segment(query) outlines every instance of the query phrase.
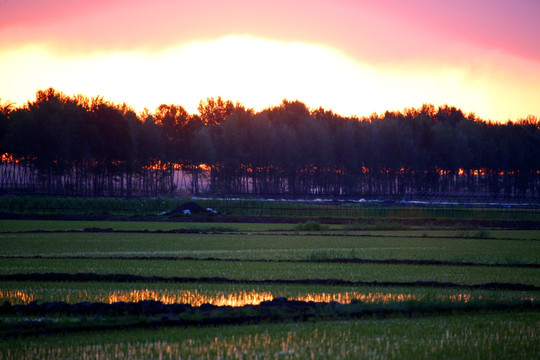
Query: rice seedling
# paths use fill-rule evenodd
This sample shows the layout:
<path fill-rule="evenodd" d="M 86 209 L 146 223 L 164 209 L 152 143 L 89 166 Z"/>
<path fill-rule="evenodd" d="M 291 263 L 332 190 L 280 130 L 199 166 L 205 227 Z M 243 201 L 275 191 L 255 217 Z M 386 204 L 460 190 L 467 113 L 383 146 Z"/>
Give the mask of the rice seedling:
<path fill-rule="evenodd" d="M 146 359 L 164 358 L 231 359 L 257 358 L 262 359 L 291 359 L 306 358 L 329 359 L 357 359 L 359 355 L 368 359 L 415 359 L 428 357 L 432 359 L 468 358 L 496 359 L 501 358 L 524 359 L 535 358 L 540 350 L 538 339 L 540 316 L 538 312 L 526 313 L 497 313 L 416 318 L 365 319 L 361 320 L 246 325 L 242 326 L 191 328 L 170 328 L 142 330 L 114 331 L 8 339 L 0 344 L 0 358 L 16 359 L 51 358 L 59 359 L 86 358 L 109 359 L 123 357 Z"/>
<path fill-rule="evenodd" d="M 501 238 L 482 239 L 460 238 L 439 236 L 435 237 L 424 237 L 420 234 L 404 232 L 389 234 L 385 232 L 350 236 L 342 236 L 331 234 L 286 235 L 280 232 L 273 232 L 261 234 L 247 231 L 239 233 L 195 233 L 182 233 L 178 234 L 162 233 L 93 233 L 84 232 L 64 233 L 19 233 L 1 234 L 0 239 L 0 255 L 5 256 L 125 256 L 172 256 L 205 258 L 210 257 L 245 260 L 262 259 L 305 259 L 314 251 L 327 252 L 331 258 L 348 258 L 354 248 L 355 257 L 365 259 L 422 259 L 460 261 L 491 264 L 538 264 L 538 253 L 540 249 L 540 242 L 529 237 L 539 236 L 538 232 L 526 232 L 517 234 L 515 238 L 508 238 L 508 232 L 501 234 Z"/>
<path fill-rule="evenodd" d="M 3 259 L 0 263 L 0 274 L 33 273 L 67 273 L 128 274 L 146 276 L 203 278 L 219 277 L 241 281 L 324 279 L 336 279 L 348 281 L 411 282 L 419 281 L 446 282 L 461 284 L 510 283 L 540 286 L 539 270 L 535 268 L 499 268 L 472 266 L 410 265 L 394 264 L 331 263 L 277 262 L 216 261 L 194 260 L 151 260 L 111 259 L 67 259 L 60 261 L 56 259 Z"/>

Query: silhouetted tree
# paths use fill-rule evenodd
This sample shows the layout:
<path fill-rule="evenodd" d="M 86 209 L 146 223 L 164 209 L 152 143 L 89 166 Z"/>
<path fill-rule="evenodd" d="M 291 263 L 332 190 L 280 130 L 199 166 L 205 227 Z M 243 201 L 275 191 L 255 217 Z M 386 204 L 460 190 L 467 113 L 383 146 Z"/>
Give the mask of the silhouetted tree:
<path fill-rule="evenodd" d="M 14 104 L 10 102 L 2 103 L 2 101 L 0 98 L 0 156 L 6 152 L 6 148 L 5 143 L 7 139 L 6 138 L 10 124 L 10 114 L 14 109 Z"/>
<path fill-rule="evenodd" d="M 240 193 L 264 196 L 305 196 L 310 195 L 349 196 L 403 196 L 429 194 L 469 193 L 493 196 L 540 196 L 540 121 L 534 116 L 504 124 L 485 122 L 473 114 L 466 115 L 459 109 L 447 105 L 436 108 L 430 105 L 361 118 L 346 118 L 322 108 L 311 110 L 302 102 L 285 100 L 279 105 L 255 112 L 238 103 L 212 98 L 199 102 L 199 115 L 192 115 L 179 105 L 160 105 L 153 114 L 146 110 L 138 116 L 127 104 L 118 105 L 105 101 L 102 97 L 68 96 L 51 88 L 36 93 L 36 99 L 19 108 L 9 104 L 0 106 L 0 152 L 12 155 L 18 163 L 0 162 L 0 188 L 29 183 L 32 191 L 58 192 L 85 195 L 155 195 L 167 193 L 174 197 L 179 180 L 174 174 L 191 174 L 190 192 L 197 195 L 201 190 L 201 179 L 207 181 L 213 193 L 229 194 Z M 203 177 L 209 168 L 209 178 Z"/>
<path fill-rule="evenodd" d="M 235 106 L 232 101 L 228 100 L 223 100 L 220 96 L 216 99 L 212 97 L 206 99 L 203 103 L 202 99 L 198 105 L 198 109 L 201 119 L 205 125 L 218 125 L 222 123 L 234 110 Z"/>

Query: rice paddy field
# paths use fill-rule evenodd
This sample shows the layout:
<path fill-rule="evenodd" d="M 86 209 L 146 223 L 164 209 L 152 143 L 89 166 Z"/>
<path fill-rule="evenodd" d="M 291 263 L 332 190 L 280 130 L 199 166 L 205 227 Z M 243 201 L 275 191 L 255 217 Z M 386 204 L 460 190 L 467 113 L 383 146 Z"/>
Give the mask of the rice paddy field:
<path fill-rule="evenodd" d="M 537 226 L 503 226 L 509 214 L 497 214 L 496 209 L 488 216 L 499 219 L 495 227 L 493 223 L 412 224 L 402 220 L 399 226 L 364 226 L 361 219 L 344 222 L 330 222 L 314 230 L 297 224 L 307 219 L 284 222 L 193 222 L 185 218 L 118 221 L 102 220 L 0 220 L 0 305 L 0 359 L 70 358 L 107 359 L 125 357 L 141 359 L 255 359 L 350 359 L 367 358 L 410 359 L 427 358 L 532 359 L 540 354 L 540 314 L 537 309 L 540 290 L 540 231 Z M 528 225 L 540 222 L 539 210 L 524 209 Z M 384 224 L 384 216 L 377 219 Z"/>

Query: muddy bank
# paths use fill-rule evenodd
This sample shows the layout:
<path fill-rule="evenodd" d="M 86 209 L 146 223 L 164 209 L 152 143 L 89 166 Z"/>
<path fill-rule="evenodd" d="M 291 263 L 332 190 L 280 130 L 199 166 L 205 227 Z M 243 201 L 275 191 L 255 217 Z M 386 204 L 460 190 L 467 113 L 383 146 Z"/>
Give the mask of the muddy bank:
<path fill-rule="evenodd" d="M 136 303 L 87 303 L 69 304 L 56 302 L 22 305 L 12 305 L 6 301 L 0 308 L 0 314 L 14 316 L 32 316 L 35 320 L 24 320 L 17 323 L 0 325 L 0 337 L 6 338 L 20 336 L 48 335 L 58 333 L 146 328 L 154 328 L 166 326 L 211 326 L 257 324 L 267 322 L 290 322 L 351 319 L 360 318 L 385 318 L 393 316 L 422 316 L 493 311 L 535 311 L 534 303 L 530 301 L 499 303 L 398 303 L 383 305 L 366 304 L 359 302 L 348 304 L 306 302 L 277 298 L 271 301 L 265 301 L 258 305 L 248 305 L 241 307 L 217 306 L 206 304 L 197 307 L 181 304 L 168 305 L 155 301 L 144 301 Z M 48 315 L 78 316 L 81 318 L 70 323 L 61 323 L 53 321 Z"/>

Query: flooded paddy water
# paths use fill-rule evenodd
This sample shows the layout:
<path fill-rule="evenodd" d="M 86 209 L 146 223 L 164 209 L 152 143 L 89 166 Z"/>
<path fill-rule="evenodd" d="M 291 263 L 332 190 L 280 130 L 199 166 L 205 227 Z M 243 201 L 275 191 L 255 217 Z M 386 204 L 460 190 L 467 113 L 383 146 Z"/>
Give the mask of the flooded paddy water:
<path fill-rule="evenodd" d="M 436 290 L 421 288 L 360 287 L 300 285 L 237 285 L 203 284 L 194 285 L 184 284 L 172 284 L 165 286 L 159 284 L 141 285 L 132 284 L 76 283 L 31 283 L 23 287 L 14 283 L 4 283 L 0 290 L 0 304 L 7 300 L 12 304 L 27 304 L 31 302 L 42 302 L 61 301 L 69 303 L 75 303 L 84 301 L 109 303 L 122 302 L 158 301 L 167 304 L 187 304 L 193 306 L 200 306 L 204 304 L 238 307 L 248 305 L 257 305 L 264 301 L 270 301 L 277 297 L 306 302 L 336 302 L 342 304 L 356 302 L 384 304 L 398 302 L 433 301 L 442 302 L 466 303 L 472 300 L 525 300 L 536 301 L 539 295 L 538 291 L 500 291 L 480 290 L 462 291 L 455 289 L 440 289 Z"/>

